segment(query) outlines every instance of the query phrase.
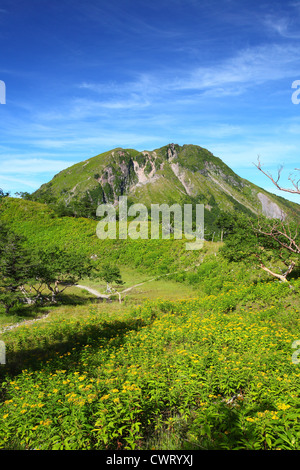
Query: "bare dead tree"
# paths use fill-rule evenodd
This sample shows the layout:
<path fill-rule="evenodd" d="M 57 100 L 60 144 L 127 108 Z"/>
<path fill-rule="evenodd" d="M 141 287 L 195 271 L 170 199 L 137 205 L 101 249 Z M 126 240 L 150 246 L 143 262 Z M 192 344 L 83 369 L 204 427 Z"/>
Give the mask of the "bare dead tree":
<path fill-rule="evenodd" d="M 257 253 L 255 255 L 259 262 L 259 267 L 274 277 L 279 279 L 284 282 L 287 282 L 287 276 L 292 272 L 296 265 L 295 256 L 300 254 L 299 233 L 299 224 L 292 228 L 290 226 L 289 222 L 285 223 L 281 220 L 273 220 L 271 224 L 267 226 L 262 224 L 258 218 L 257 226 L 252 225 L 252 229 L 257 235 L 261 235 L 272 241 L 274 241 L 278 248 L 276 252 L 282 263 L 286 266 L 286 270 L 280 274 L 276 273 L 265 266 L 261 256 Z"/>
<path fill-rule="evenodd" d="M 284 273 L 280 274 L 275 273 L 266 267 L 258 255 L 257 255 L 262 269 L 282 281 L 286 282 L 287 275 L 291 273 L 296 266 L 295 257 L 300 254 L 299 233 L 299 222 L 292 227 L 289 221 L 285 222 L 283 220 L 273 219 L 268 226 L 261 224 L 258 218 L 258 226 L 254 229 L 257 234 L 260 234 L 274 241 L 278 247 L 278 256 L 287 268 L 287 269 Z M 288 178 L 291 182 L 293 187 L 290 188 L 282 187 L 279 182 L 283 168 L 283 166 L 279 167 L 276 180 L 269 172 L 263 170 L 262 166 L 258 155 L 258 163 L 254 165 L 265 175 L 266 175 L 279 190 L 295 194 L 300 194 L 300 179 L 297 180 L 291 173 Z M 295 168 L 296 171 L 300 171 L 300 169 Z"/>

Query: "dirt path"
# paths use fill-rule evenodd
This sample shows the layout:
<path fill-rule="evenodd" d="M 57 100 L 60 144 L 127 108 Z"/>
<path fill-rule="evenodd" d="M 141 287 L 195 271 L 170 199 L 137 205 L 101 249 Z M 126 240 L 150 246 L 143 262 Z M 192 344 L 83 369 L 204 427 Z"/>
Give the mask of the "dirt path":
<path fill-rule="evenodd" d="M 49 312 L 41 317 L 35 319 L 29 320 L 25 320 L 15 324 L 8 326 L 4 327 L 0 330 L 0 334 L 18 327 L 24 325 L 28 325 L 33 323 L 44 319 L 48 317 L 49 316 Z"/>
<path fill-rule="evenodd" d="M 156 277 L 140 283 L 126 289 L 120 292 L 122 294 L 127 292 L 133 289 L 134 288 L 144 284 L 148 282 L 156 281 L 162 277 L 166 277 L 183 271 L 188 271 L 195 267 L 197 267 L 202 263 L 199 263 L 184 269 L 169 273 L 156 276 Z"/>
<path fill-rule="evenodd" d="M 72 287 L 75 287 L 81 288 L 85 290 L 86 290 L 94 295 L 98 298 L 110 299 L 110 295 L 102 294 L 98 291 L 95 289 L 82 285 L 79 285 L 77 284 Z"/>
<path fill-rule="evenodd" d="M 183 271 L 188 271 L 195 267 L 197 267 L 202 263 L 197 263 L 199 264 L 196 264 L 191 267 L 186 268 L 183 270 L 181 270 L 165 274 L 162 274 L 155 277 L 134 285 L 123 290 L 124 291 L 117 292 L 116 290 L 116 293 L 122 294 L 126 293 L 135 288 L 145 284 L 146 283 L 155 281 L 161 278 L 162 277 L 166 277 L 177 273 Z M 111 295 L 115 295 L 113 293 L 109 295 L 103 294 L 102 294 L 98 291 L 89 287 L 82 285 L 78 285 L 78 284 L 73 287 L 78 287 L 84 289 L 88 291 L 94 295 L 99 298 L 109 299 Z"/>
<path fill-rule="evenodd" d="M 98 291 L 89 287 L 82 285 L 74 285 L 74 287 L 76 287 L 84 289 L 88 291 L 94 295 L 99 298 L 104 298 L 109 300 L 110 296 L 115 295 L 117 292 L 108 295 L 104 294 L 102 294 Z M 123 294 L 128 292 L 133 289 L 146 283 L 154 281 L 158 279 L 163 276 L 167 276 L 175 273 L 169 273 L 167 274 L 161 275 L 151 279 L 142 282 L 134 285 L 119 292 L 119 294 Z"/>
<path fill-rule="evenodd" d="M 117 294 L 120 296 L 121 294 L 125 294 L 131 290 L 142 285 L 146 284 L 146 283 L 155 281 L 163 277 L 169 276 L 178 272 L 182 271 L 182 270 L 174 272 L 160 275 L 153 278 L 134 285 L 121 291 L 110 294 L 103 294 L 96 290 L 87 286 L 77 284 L 72 287 L 80 288 L 86 290 L 98 298 L 109 300 L 111 296 Z M 40 320 L 47 318 L 49 314 L 47 314 L 39 318 L 31 320 L 27 320 L 5 327 L 0 330 L 0 334 L 18 327 L 23 325 L 27 325 Z M 183 270 L 183 271 L 187 271 L 191 269 L 200 265 L 202 263 L 199 263 Z"/>

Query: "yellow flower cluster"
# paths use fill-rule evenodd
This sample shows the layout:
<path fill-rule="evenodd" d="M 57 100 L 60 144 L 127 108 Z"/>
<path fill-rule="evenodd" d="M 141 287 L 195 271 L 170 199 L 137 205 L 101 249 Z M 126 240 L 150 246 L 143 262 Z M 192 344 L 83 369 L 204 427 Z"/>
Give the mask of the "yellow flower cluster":
<path fill-rule="evenodd" d="M 278 403 L 277 406 L 278 409 L 281 410 L 285 411 L 286 410 L 290 408 L 290 405 L 289 405 L 282 403 Z"/>

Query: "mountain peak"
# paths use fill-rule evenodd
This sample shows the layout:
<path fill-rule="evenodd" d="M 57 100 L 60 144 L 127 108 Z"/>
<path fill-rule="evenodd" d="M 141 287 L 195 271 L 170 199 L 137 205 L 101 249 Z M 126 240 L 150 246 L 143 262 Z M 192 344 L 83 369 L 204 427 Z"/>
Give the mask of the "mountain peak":
<path fill-rule="evenodd" d="M 129 202 L 140 202 L 148 206 L 154 203 L 180 204 L 189 203 L 204 203 L 208 219 L 220 211 L 230 212 L 239 211 L 255 214 L 263 213 L 268 216 L 285 217 L 289 214 L 299 214 L 299 206 L 267 192 L 239 176 L 219 158 L 215 156 L 208 150 L 197 145 L 190 144 L 180 145 L 171 142 L 165 146 L 151 151 L 145 150 L 125 149 L 119 147 L 76 164 L 60 172 L 50 182 L 43 185 L 33 195 L 33 199 L 58 204 L 77 214 L 95 217 L 96 207 L 102 203 L 112 203 L 117 205 L 119 196 L 127 194 Z"/>

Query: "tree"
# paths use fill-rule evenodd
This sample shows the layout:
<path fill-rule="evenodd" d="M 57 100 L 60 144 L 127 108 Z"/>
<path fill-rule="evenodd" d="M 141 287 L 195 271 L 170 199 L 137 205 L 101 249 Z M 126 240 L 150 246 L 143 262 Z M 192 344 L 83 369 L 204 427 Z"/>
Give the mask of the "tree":
<path fill-rule="evenodd" d="M 261 224 L 260 220 L 258 220 L 258 225 L 255 229 L 258 234 L 275 250 L 277 256 L 285 266 L 285 271 L 281 274 L 276 273 L 267 268 L 261 260 L 260 263 L 260 267 L 273 276 L 278 278 L 282 281 L 287 281 L 287 275 L 291 273 L 296 266 L 296 264 L 299 258 L 300 251 L 299 228 L 299 224 L 274 220 L 270 223 Z"/>
<path fill-rule="evenodd" d="M 3 198 L 8 197 L 10 193 L 8 192 L 4 192 L 0 187 L 0 200 Z"/>
<path fill-rule="evenodd" d="M 225 240 L 225 244 L 220 250 L 224 257 L 234 262 L 247 261 L 255 264 L 264 271 L 283 282 L 287 282 L 287 277 L 295 267 L 299 253 L 299 247 L 297 249 L 297 244 L 299 245 L 299 236 L 296 224 L 286 223 L 282 223 L 282 230 L 279 230 L 277 220 L 271 221 L 265 217 L 260 217 L 255 220 L 251 220 L 245 216 L 238 216 L 236 220 L 231 232 Z M 286 243 L 286 239 L 290 239 L 290 244 Z"/>
<path fill-rule="evenodd" d="M 226 238 L 224 246 L 219 251 L 228 259 L 233 262 L 237 262 L 250 259 L 254 260 L 255 256 L 258 252 L 257 239 L 254 232 L 249 229 L 249 221 L 247 217 L 242 215 L 235 215 L 230 219 L 230 223 L 228 223 L 229 230 Z"/>
<path fill-rule="evenodd" d="M 295 223 L 286 223 L 282 220 L 273 220 L 268 226 L 262 227 L 258 224 L 257 232 L 271 240 L 277 245 L 279 256 L 287 268 L 288 268 L 283 275 L 284 279 L 282 277 L 272 273 L 269 269 L 262 265 L 261 268 L 268 272 L 274 276 L 278 277 L 282 280 L 286 280 L 286 276 L 295 268 L 297 260 L 299 258 L 300 250 L 299 233 L 300 225 L 299 221 Z M 258 162 L 255 166 L 265 175 L 266 175 L 279 190 L 295 194 L 300 194 L 300 179 L 296 179 L 294 175 L 290 174 L 288 180 L 292 182 L 292 187 L 282 187 L 279 183 L 283 167 L 281 165 L 278 171 L 276 180 L 269 172 L 263 170 L 260 160 L 258 156 Z M 300 169 L 295 168 L 295 171 L 300 171 Z"/>
<path fill-rule="evenodd" d="M 292 221 L 281 219 L 268 219 L 262 216 L 258 216 L 256 220 L 248 218 L 238 219 L 230 230 L 229 238 L 225 241 L 225 245 L 222 249 L 224 256 L 234 261 L 245 260 L 253 260 L 264 271 L 283 282 L 287 282 L 287 278 L 297 265 L 299 259 L 300 249 L 300 226 L 299 221 Z M 259 158 L 257 168 L 269 178 L 277 188 L 283 191 L 300 194 L 299 179 L 298 181 L 290 175 L 289 180 L 293 183 L 291 188 L 282 187 L 279 183 L 283 167 L 278 170 L 278 174 L 276 179 L 269 173 L 263 170 Z M 281 267 L 281 272 L 273 266 Z"/>
<path fill-rule="evenodd" d="M 65 289 L 78 283 L 83 277 L 95 277 L 97 270 L 94 262 L 83 253 L 69 252 L 57 247 L 49 249 L 39 250 L 36 254 L 37 261 L 33 268 L 32 277 L 32 281 L 30 286 L 36 293 L 38 299 L 43 298 L 42 293 L 46 285 L 51 294 L 51 299 L 44 295 L 45 300 L 51 300 L 52 303 L 57 303 L 57 298 Z"/>
<path fill-rule="evenodd" d="M 5 224 L 0 223 L 0 303 L 4 306 L 6 313 L 9 313 L 11 309 L 20 299 L 20 292 L 22 292 L 22 285 L 30 279 L 32 274 L 32 258 L 29 252 L 23 247 L 24 238 L 19 236 L 11 231 Z"/>
<path fill-rule="evenodd" d="M 31 196 L 33 195 L 27 192 L 17 192 L 16 191 L 15 196 L 22 198 L 20 199 L 29 200 L 34 200 L 33 196 Z"/>
<path fill-rule="evenodd" d="M 99 275 L 95 262 L 82 253 L 68 252 L 57 247 L 48 249 L 31 251 L 25 248 L 25 238 L 18 235 L 13 232 L 4 224 L 0 222 L 0 303 L 4 306 L 6 313 L 9 313 L 12 307 L 18 302 L 22 301 L 28 304 L 43 303 L 47 301 L 56 303 L 59 295 L 67 288 L 78 283 L 78 281 L 84 277 L 94 277 Z"/>
<path fill-rule="evenodd" d="M 221 211 L 220 212 L 220 213 L 216 219 L 216 225 L 221 231 L 221 241 L 229 236 L 233 231 L 235 225 L 236 219 L 236 214 L 234 213 L 229 213 Z"/>
<path fill-rule="evenodd" d="M 260 171 L 269 178 L 272 182 L 278 189 L 282 191 L 296 194 L 300 194 L 300 179 L 296 180 L 294 176 L 291 174 L 289 175 L 288 180 L 291 181 L 293 187 L 288 188 L 282 187 L 279 183 L 279 182 L 283 168 L 281 165 L 279 169 L 278 168 L 277 179 L 274 179 L 272 175 L 268 172 L 263 170 L 262 167 L 260 160 L 260 158 L 258 155 L 258 163 L 254 165 L 258 168 L 259 172 Z M 300 169 L 296 168 L 295 167 L 295 171 L 300 171 Z"/>

